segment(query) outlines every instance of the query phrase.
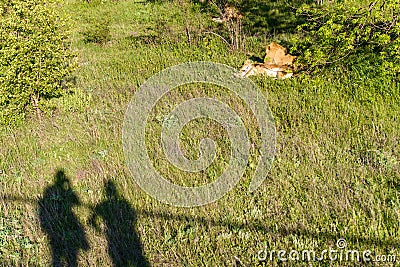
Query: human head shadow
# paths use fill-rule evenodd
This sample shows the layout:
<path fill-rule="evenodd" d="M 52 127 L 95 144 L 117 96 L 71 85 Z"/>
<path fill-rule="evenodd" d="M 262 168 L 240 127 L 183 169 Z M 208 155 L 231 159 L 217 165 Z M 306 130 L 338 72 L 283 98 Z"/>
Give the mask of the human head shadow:
<path fill-rule="evenodd" d="M 38 200 L 38 210 L 41 229 L 47 234 L 51 248 L 52 256 L 52 266 L 77 266 L 77 256 L 80 249 L 87 250 L 89 246 L 86 235 L 80 222 L 73 212 L 72 207 L 80 204 L 78 197 L 71 188 L 69 181 L 63 170 L 58 170 L 54 178 L 54 183 L 46 188 L 42 198 Z"/>
<path fill-rule="evenodd" d="M 106 199 L 94 207 L 93 214 L 89 220 L 90 223 L 98 230 L 100 230 L 100 226 L 97 222 L 97 217 L 101 217 L 105 225 L 105 229 L 108 246 L 108 252 L 112 261 L 113 266 L 138 266 L 142 267 L 151 266 L 143 254 L 143 248 L 140 240 L 140 236 L 137 234 L 136 225 L 137 220 L 135 211 L 128 202 L 128 201 L 119 194 L 115 185 L 112 181 L 108 180 L 104 186 Z"/>

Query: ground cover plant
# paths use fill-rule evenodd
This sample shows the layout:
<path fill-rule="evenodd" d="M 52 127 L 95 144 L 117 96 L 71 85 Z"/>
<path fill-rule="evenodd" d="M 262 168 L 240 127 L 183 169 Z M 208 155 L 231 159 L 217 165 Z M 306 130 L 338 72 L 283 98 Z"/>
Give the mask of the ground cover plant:
<path fill-rule="evenodd" d="M 0 132 L 0 197 L 0 266 L 44 266 L 61 261 L 77 262 L 79 266 L 196 266 L 310 266 L 308 261 L 282 263 L 275 256 L 272 261 L 260 262 L 257 253 L 266 247 L 270 250 L 322 250 L 336 247 L 338 238 L 345 238 L 349 250 L 371 250 L 373 255 L 400 255 L 400 179 L 400 128 L 398 123 L 400 98 L 400 88 L 396 71 L 387 71 L 390 65 L 383 65 L 379 58 L 356 56 L 336 62 L 316 71 L 301 72 L 292 79 L 274 80 L 267 77 L 252 77 L 267 100 L 274 116 L 277 132 L 276 158 L 265 182 L 252 194 L 247 189 L 257 163 L 259 140 L 257 125 L 246 103 L 234 96 L 227 90 L 216 86 L 193 84 L 180 87 L 161 99 L 148 118 L 146 141 L 155 167 L 173 182 L 191 187 L 212 181 L 224 171 L 228 159 L 229 139 L 223 128 L 213 121 L 199 120 L 188 125 L 181 132 L 181 144 L 188 158 L 195 159 L 199 154 L 198 145 L 201 138 L 210 137 L 218 142 L 217 159 L 206 171 L 189 175 L 172 166 L 165 158 L 160 141 L 162 118 L 178 103 L 197 96 L 209 96 L 230 104 L 244 120 L 253 148 L 246 171 L 239 184 L 219 201 L 205 206 L 193 208 L 178 208 L 164 204 L 150 197 L 137 186 L 125 165 L 121 139 L 121 131 L 127 104 L 140 85 L 154 74 L 170 66 L 190 61 L 213 61 L 239 68 L 249 56 L 262 57 L 266 44 L 273 40 L 294 49 L 302 33 L 295 29 L 307 21 L 293 19 L 292 5 L 285 6 L 279 1 L 268 1 L 268 12 L 283 21 L 285 12 L 290 13 L 290 30 L 274 30 L 275 25 L 271 22 L 268 31 L 246 32 L 244 21 L 244 48 L 234 49 L 213 32 L 225 37 L 225 28 L 211 19 L 219 13 L 213 9 L 212 4 L 180 0 L 172 1 L 90 1 L 66 0 L 57 6 L 70 18 L 72 50 L 78 61 L 78 70 L 74 74 L 73 84 L 59 97 L 46 100 L 46 105 L 52 107 L 39 118 L 30 112 L 24 122 L 13 126 L 2 124 Z M 366 263 L 327 261 L 312 262 L 313 266 L 352 266 Z M 327 1 L 322 8 L 333 9 L 334 1 Z M 314 67 L 312 62 L 305 55 L 303 64 Z M 322 49 L 326 49 L 333 43 L 327 38 Z"/>

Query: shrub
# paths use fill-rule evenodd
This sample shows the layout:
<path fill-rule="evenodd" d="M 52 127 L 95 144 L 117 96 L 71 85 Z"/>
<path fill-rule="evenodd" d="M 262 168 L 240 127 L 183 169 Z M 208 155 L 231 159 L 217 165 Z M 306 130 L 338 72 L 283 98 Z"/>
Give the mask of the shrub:
<path fill-rule="evenodd" d="M 91 43 L 104 44 L 110 40 L 111 39 L 110 28 L 110 19 L 106 16 L 102 16 L 102 18 L 101 19 L 97 21 L 93 20 L 90 21 L 88 26 L 85 31 L 81 32 L 84 37 L 84 42 L 87 43 Z"/>
<path fill-rule="evenodd" d="M 300 54 L 298 61 L 312 70 L 330 64 L 342 62 L 352 57 L 372 58 L 378 57 L 381 63 L 387 72 L 400 72 L 400 23 L 399 19 L 400 9 L 400 0 L 379 0 L 361 6 L 343 3 L 329 4 L 321 6 L 304 5 L 299 9 L 297 14 L 307 21 L 298 27 L 300 35 L 293 40 L 293 46 L 290 52 Z"/>
<path fill-rule="evenodd" d="M 76 65 L 73 62 L 74 55 L 69 49 L 67 19 L 57 15 L 58 4 L 52 0 L 1 0 L 0 7 L 0 124 L 13 124 L 24 118 L 27 111 L 34 109 L 40 116 L 40 110 L 45 108 L 45 100 L 61 96 L 66 85 L 66 78 L 70 76 Z"/>

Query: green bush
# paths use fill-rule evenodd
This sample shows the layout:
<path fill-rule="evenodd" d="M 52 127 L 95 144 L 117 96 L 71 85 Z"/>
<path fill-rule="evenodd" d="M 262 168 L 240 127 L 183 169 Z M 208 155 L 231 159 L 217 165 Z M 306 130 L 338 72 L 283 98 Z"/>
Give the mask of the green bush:
<path fill-rule="evenodd" d="M 97 21 L 93 20 L 88 23 L 90 23 L 88 27 L 81 33 L 84 37 L 84 42 L 87 43 L 91 43 L 104 44 L 110 40 L 111 39 L 110 26 L 110 19 L 106 16 L 102 16 L 102 18 L 101 19 Z"/>
<path fill-rule="evenodd" d="M 400 72 L 400 0 L 379 0 L 362 5 L 356 2 L 352 3 L 349 1 L 343 3 L 327 4 L 322 6 L 304 5 L 298 10 L 298 15 L 307 21 L 298 27 L 300 34 L 293 41 L 292 53 L 300 54 L 298 61 L 309 69 L 313 70 L 330 64 L 348 62 L 356 57 L 360 57 L 365 59 L 372 58 L 378 58 L 386 73 L 396 73 Z"/>
<path fill-rule="evenodd" d="M 54 0 L 0 0 L 0 120 L 0 124 L 13 124 L 23 119 L 29 110 L 36 110 L 40 115 L 40 110 L 44 110 L 46 100 L 61 95 L 68 84 L 65 79 L 70 76 L 76 65 L 73 60 L 74 56 L 69 47 L 67 19 L 58 15 L 60 7 Z"/>

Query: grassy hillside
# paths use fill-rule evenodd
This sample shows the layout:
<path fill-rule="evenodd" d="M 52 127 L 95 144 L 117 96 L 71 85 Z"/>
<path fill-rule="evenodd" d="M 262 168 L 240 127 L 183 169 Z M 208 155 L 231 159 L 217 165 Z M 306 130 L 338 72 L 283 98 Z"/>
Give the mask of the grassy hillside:
<path fill-rule="evenodd" d="M 147 143 L 150 148 L 153 161 L 158 170 L 176 183 L 196 185 L 212 181 L 224 171 L 228 148 L 227 133 L 214 122 L 206 120 L 191 124 L 181 134 L 183 147 L 189 158 L 195 158 L 199 153 L 197 144 L 201 138 L 208 137 L 218 140 L 218 160 L 205 172 L 188 175 L 172 166 L 164 157 L 160 142 L 161 118 L 179 102 L 195 96 L 209 96 L 229 102 L 242 117 L 255 146 L 244 176 L 234 189 L 217 202 L 197 208 L 180 208 L 169 206 L 151 198 L 136 185 L 125 164 L 121 136 L 124 114 L 130 100 L 139 86 L 154 74 L 170 66 L 190 61 L 213 61 L 239 68 L 246 58 L 244 51 L 233 51 L 217 36 L 204 32 L 213 31 L 217 27 L 200 4 L 193 5 L 183 1 L 140 2 L 136 1 L 96 1 L 90 2 L 67 0 L 60 7 L 74 21 L 73 47 L 78 56 L 80 68 L 76 73 L 76 83 L 66 96 L 51 100 L 52 110 L 40 120 L 33 116 L 24 124 L 15 128 L 2 127 L 0 133 L 0 183 L 1 193 L 0 218 L 0 263 L 5 266 L 47 266 L 52 261 L 50 241 L 44 230 L 48 221 L 52 222 L 51 210 L 71 208 L 81 225 L 80 238 L 86 232 L 87 248 L 78 252 L 78 266 L 110 266 L 113 262 L 125 267 L 125 259 L 140 262 L 142 266 L 258 266 L 257 252 L 266 246 L 271 250 L 313 249 L 319 251 L 335 247 L 338 238 L 346 238 L 349 250 L 372 250 L 372 255 L 394 254 L 400 257 L 400 127 L 398 121 L 400 114 L 400 86 L 394 77 L 381 75 L 379 66 L 364 62 L 347 62 L 343 68 L 330 69 L 316 76 L 300 75 L 288 80 L 274 80 L 267 77 L 252 78 L 267 99 L 275 120 L 277 132 L 276 158 L 265 182 L 254 193 L 248 193 L 247 187 L 254 174 L 254 166 L 257 162 L 258 128 L 251 113 L 241 100 L 235 98 L 225 89 L 209 85 L 189 85 L 180 87 L 160 101 L 148 121 Z M 261 56 L 267 41 L 288 39 L 288 33 L 271 33 L 267 36 L 246 37 L 246 51 Z M 51 228 L 70 249 L 72 255 L 84 242 L 68 232 L 68 224 Z M 69 194 L 64 203 L 56 200 L 55 179 L 69 178 L 69 190 L 61 186 L 57 189 Z M 326 261 L 314 266 L 345 266 L 354 264 Z M 67 211 L 68 218 L 58 220 L 65 223 L 76 220 Z M 91 42 L 90 36 L 100 37 L 99 44 Z M 264 266 L 282 264 L 275 259 Z M 111 251 L 124 251 L 123 255 L 117 256 Z M 62 248 L 54 252 L 63 256 Z"/>

